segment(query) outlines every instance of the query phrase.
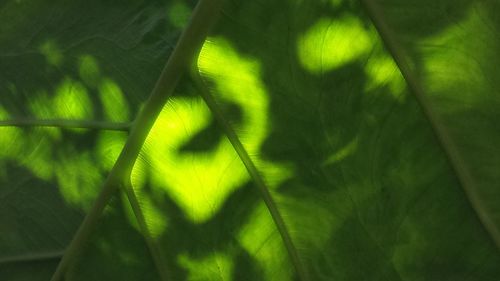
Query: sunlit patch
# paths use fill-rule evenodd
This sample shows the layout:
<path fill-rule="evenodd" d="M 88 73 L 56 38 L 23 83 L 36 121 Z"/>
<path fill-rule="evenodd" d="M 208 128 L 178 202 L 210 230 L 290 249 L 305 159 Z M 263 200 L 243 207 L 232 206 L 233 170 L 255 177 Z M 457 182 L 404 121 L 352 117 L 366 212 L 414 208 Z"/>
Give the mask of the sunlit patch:
<path fill-rule="evenodd" d="M 77 153 L 70 148 L 65 151 L 68 156 L 62 156 L 54 163 L 55 167 L 55 174 L 57 182 L 60 188 L 60 192 L 68 203 L 85 209 L 89 208 L 97 195 L 102 185 L 103 179 L 99 169 L 93 160 L 89 152 Z"/>
<path fill-rule="evenodd" d="M 110 79 L 104 78 L 100 84 L 99 88 L 100 98 L 104 109 L 105 119 L 112 121 L 125 121 L 129 120 L 130 116 L 130 112 L 128 104 L 124 95 L 119 85 Z"/>
<path fill-rule="evenodd" d="M 485 101 L 491 102 L 491 93 L 497 91 L 496 75 L 489 74 L 498 72 L 498 65 L 490 61 L 498 56 L 498 41 L 491 38 L 498 38 L 497 30 L 491 27 L 495 24 L 491 23 L 485 13 L 490 13 L 481 5 L 474 5 L 459 23 L 451 25 L 432 37 L 425 38 L 420 42 L 418 51 L 426 58 L 423 62 L 426 72 L 421 78 L 426 88 L 429 98 L 438 103 L 434 109 L 447 114 L 466 111 L 477 106 L 483 106 Z"/>
<path fill-rule="evenodd" d="M 53 108 L 51 99 L 49 96 L 48 92 L 45 90 L 40 90 L 35 92 L 34 96 L 29 100 L 28 101 L 28 106 L 31 112 L 37 117 L 43 119 L 52 117 L 54 113 L 53 112 Z"/>
<path fill-rule="evenodd" d="M 264 204 L 260 204 L 253 212 L 248 223 L 245 224 L 239 232 L 237 238 L 240 243 L 245 250 L 256 259 L 260 266 L 264 270 L 265 280 L 291 280 L 291 266 L 289 262 L 287 253 L 280 235 L 277 231 L 276 226 Z"/>
<path fill-rule="evenodd" d="M 185 212 L 188 218 L 195 222 L 203 222 L 216 214 L 229 194 L 249 180 L 246 170 L 228 139 L 223 138 L 213 150 L 204 152 L 179 152 L 180 148 L 213 122 L 211 114 L 201 98 L 174 98 L 164 108 L 148 137 L 138 162 L 136 163 L 132 177 L 133 186 L 138 190 L 148 182 L 153 186 L 159 187 L 168 192 L 171 197 Z M 203 47 L 199 61 L 201 71 L 212 78 L 222 99 L 242 107 L 243 121 L 234 128 L 238 131 L 245 147 L 258 164 L 267 165 L 269 181 L 277 185 L 291 174 L 286 167 L 272 164 L 259 160 L 257 156 L 261 145 L 267 134 L 267 122 L 268 98 L 260 77 L 259 64 L 254 60 L 241 57 L 228 43 L 222 40 L 212 40 Z M 152 167 L 152 171 L 147 171 L 147 167 Z"/>
<path fill-rule="evenodd" d="M 234 47 L 224 38 L 209 38 L 205 43 L 200 53 L 198 60 L 198 66 L 201 74 L 214 82 L 216 88 L 213 93 L 217 99 L 239 105 L 242 109 L 243 117 L 241 124 L 236 124 L 234 128 L 246 150 L 256 165 L 262 171 L 267 183 L 270 187 L 278 186 L 281 182 L 289 178 L 292 172 L 288 165 L 273 163 L 265 161 L 259 157 L 261 146 L 268 134 L 269 126 L 268 121 L 269 103 L 269 99 L 267 91 L 261 77 L 260 62 L 256 59 L 244 57 L 238 54 Z"/>
<path fill-rule="evenodd" d="M 53 100 L 53 109 L 58 118 L 81 119 L 91 118 L 93 114 L 93 107 L 86 89 L 83 84 L 70 78 L 65 78 L 61 83 L 56 90 L 56 94 Z"/>
<path fill-rule="evenodd" d="M 268 131 L 267 116 L 269 101 L 264 84 L 260 78 L 260 65 L 257 60 L 241 57 L 225 39 L 213 38 L 205 43 L 199 56 L 198 64 L 200 71 L 203 75 L 212 78 L 216 85 L 216 92 L 217 98 L 223 99 L 224 101 L 233 102 L 241 106 L 243 113 L 243 121 L 241 126 L 234 128 L 239 132 L 246 149 L 252 156 L 259 152 L 260 146 Z"/>
<path fill-rule="evenodd" d="M 99 163 L 100 167 L 104 170 L 111 170 L 115 163 L 118 157 L 121 152 L 125 142 L 127 138 L 127 134 L 123 132 L 104 131 L 99 133 L 97 140 L 96 150 L 99 158 Z"/>
<path fill-rule="evenodd" d="M 174 26 L 178 28 L 183 28 L 187 23 L 191 14 L 191 10 L 190 8 L 185 2 L 181 1 L 176 1 L 169 7 L 168 12 L 168 18 L 170 23 Z"/>
<path fill-rule="evenodd" d="M 52 135 L 57 135 L 56 128 L 32 128 L 28 133 L 24 129 L 13 127 L 0 127 L 0 158 L 5 159 L 15 160 L 18 165 L 27 168 L 32 173 L 39 178 L 47 181 L 51 179 L 53 175 L 52 156 L 52 147 L 50 142 L 54 139 Z M 0 120 L 6 120 L 10 119 L 8 113 L 0 106 Z M 45 137 L 39 138 L 40 134 Z M 51 134 L 46 134 L 46 132 L 53 133 Z M 28 147 L 31 149 L 26 149 Z"/>
<path fill-rule="evenodd" d="M 20 128 L 12 127 L 0 127 L 0 155 L 3 159 L 3 157 L 13 157 L 17 155 L 21 152 L 24 141 L 24 137 L 22 135 L 22 131 Z M 0 106 L 0 120 L 9 120 L 10 118 L 9 114 L 4 108 Z"/>
<path fill-rule="evenodd" d="M 47 91 L 43 90 L 37 92 L 35 96 L 30 100 L 28 105 L 31 111 L 36 117 L 44 119 L 51 118 L 82 119 L 90 119 L 93 115 L 93 107 L 87 90 L 83 84 L 68 77 L 65 77 L 59 84 L 55 90 L 54 95 L 50 95 Z"/>
<path fill-rule="evenodd" d="M 191 99 L 185 99 L 177 98 L 166 105 L 161 113 L 147 139 L 139 159 L 146 163 L 142 165 L 135 164 L 132 179 L 133 187 L 142 187 L 141 180 L 144 184 L 144 177 L 148 175 L 146 169 L 149 165 L 152 170 L 149 175 L 151 184 L 155 187 L 159 187 L 167 191 L 170 195 L 182 208 L 190 219 L 196 222 L 203 222 L 215 214 L 229 193 L 248 179 L 246 172 L 229 142 L 226 138 L 218 144 L 214 151 L 200 152 L 179 152 L 180 147 L 208 125 L 211 120 L 211 116 L 208 109 L 201 98 Z"/>
<path fill-rule="evenodd" d="M 63 60 L 63 56 L 61 51 L 55 42 L 50 40 L 46 40 L 43 44 L 39 46 L 38 50 L 44 55 L 48 63 L 52 65 L 57 66 L 61 65 L 61 64 Z"/>
<path fill-rule="evenodd" d="M 350 16 L 344 16 L 338 19 L 332 19 L 324 18 L 320 19 L 307 31 L 298 39 L 298 57 L 303 67 L 313 73 L 321 73 L 332 70 L 355 60 L 370 50 L 372 46 L 372 39 L 371 35 L 362 24 L 358 18 Z"/>
<path fill-rule="evenodd" d="M 25 167 L 31 171 L 37 177 L 46 181 L 50 181 L 53 177 L 54 172 L 53 161 L 53 148 L 52 144 L 54 140 L 51 135 L 44 134 L 51 129 L 56 129 L 54 128 L 35 128 L 29 133 L 29 137 L 25 137 L 30 141 L 24 143 L 25 147 L 30 147 L 31 149 L 26 151 L 18 161 L 20 165 Z M 37 136 L 44 136 L 40 138 Z M 53 132 L 51 133 L 58 134 Z"/>
<path fill-rule="evenodd" d="M 403 101 L 406 95 L 402 94 L 405 88 L 405 82 L 400 72 L 398 67 L 390 56 L 386 55 L 373 55 L 367 62 L 365 66 L 365 70 L 369 78 L 365 89 L 370 90 L 387 85 L 389 88 L 389 94 L 398 100 Z"/>
<path fill-rule="evenodd" d="M 80 77 L 87 85 L 92 86 L 96 86 L 98 83 L 100 79 L 100 71 L 99 66 L 97 61 L 93 56 L 89 55 L 84 55 L 79 58 L 79 73 Z"/>
<path fill-rule="evenodd" d="M 88 208 L 95 198 L 102 183 L 102 176 L 100 170 L 91 156 L 90 152 L 78 153 L 72 146 L 61 144 L 60 139 L 60 133 L 58 128 L 36 128 L 24 129 L 12 127 L 0 127 L 0 157 L 3 159 L 15 160 L 16 164 L 27 169 L 34 176 L 47 182 L 56 181 L 61 193 L 67 202 L 74 206 L 84 208 Z M 8 119 L 8 113 L 0 107 L 0 119 Z M 55 150 L 54 145 L 59 145 Z"/>
<path fill-rule="evenodd" d="M 147 235 L 153 238 L 159 237 L 163 232 L 167 226 L 167 217 L 163 214 L 159 210 L 152 199 L 151 194 L 146 193 L 142 190 L 135 190 L 135 195 L 139 203 L 140 209 L 144 217 L 147 230 Z M 139 231 L 145 231 L 140 229 L 137 220 L 136 215 L 133 210 L 130 204 L 130 200 L 124 190 L 122 197 L 122 199 L 125 204 L 125 211 L 127 215 L 130 219 L 133 227 L 135 227 Z"/>
<path fill-rule="evenodd" d="M 232 274 L 234 265 L 232 259 L 228 256 L 222 253 L 217 253 L 200 258 L 193 258 L 185 254 L 181 254 L 178 258 L 178 264 L 182 267 L 187 271 L 187 281 L 227 281 L 232 280 Z"/>

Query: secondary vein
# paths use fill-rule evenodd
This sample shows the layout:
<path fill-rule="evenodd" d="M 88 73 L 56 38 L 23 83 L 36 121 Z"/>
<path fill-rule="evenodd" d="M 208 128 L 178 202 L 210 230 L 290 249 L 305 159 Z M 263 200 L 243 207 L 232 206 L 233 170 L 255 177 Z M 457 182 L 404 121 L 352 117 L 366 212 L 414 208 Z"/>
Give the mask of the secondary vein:
<path fill-rule="evenodd" d="M 0 264 L 14 263 L 33 262 L 42 261 L 55 260 L 59 259 L 63 256 L 64 252 L 64 250 L 59 250 L 61 251 L 53 251 L 34 253 L 29 253 L 12 256 L 2 257 L 0 259 Z"/>
<path fill-rule="evenodd" d="M 212 96 L 208 91 L 197 69 L 191 71 L 191 74 L 200 94 L 204 100 L 208 107 L 223 129 L 228 139 L 234 148 L 243 163 L 258 189 L 261 195 L 263 200 L 267 207 L 281 237 L 290 258 L 291 263 L 294 267 L 300 281 L 308 281 L 309 279 L 306 271 L 299 257 L 295 246 L 279 210 L 274 200 L 271 195 L 267 185 L 234 130 L 218 105 Z"/>
<path fill-rule="evenodd" d="M 160 280 L 164 281 L 171 280 L 170 273 L 167 269 L 166 264 L 166 259 L 158 244 L 156 239 L 152 236 L 146 221 L 144 214 L 141 209 L 140 204 L 134 189 L 133 188 L 130 180 L 128 180 L 126 185 L 123 187 L 124 189 L 137 221 L 141 232 L 144 238 L 149 250 L 156 268 L 159 274 Z"/>
<path fill-rule="evenodd" d="M 87 129 L 98 130 L 125 131 L 129 131 L 131 127 L 132 123 L 122 122 L 113 122 L 90 120 L 81 120 L 59 119 L 42 119 L 20 118 L 8 120 L 0 120 L 0 127 L 46 127 L 69 128 Z"/>

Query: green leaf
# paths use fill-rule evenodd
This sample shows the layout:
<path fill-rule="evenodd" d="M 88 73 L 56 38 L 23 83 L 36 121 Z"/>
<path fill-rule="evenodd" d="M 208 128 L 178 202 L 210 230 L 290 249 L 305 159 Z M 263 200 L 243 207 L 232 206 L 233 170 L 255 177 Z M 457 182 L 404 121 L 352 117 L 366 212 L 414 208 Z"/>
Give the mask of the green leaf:
<path fill-rule="evenodd" d="M 499 118 L 500 100 L 498 96 L 500 5 L 495 1 L 408 0 L 226 1 L 134 0 L 122 1 L 8 0 L 0 5 L 0 176 L 0 280 L 26 280 L 267 280 L 271 281 L 362 280 L 496 280 L 500 272 L 500 172 L 500 131 L 495 121 Z"/>

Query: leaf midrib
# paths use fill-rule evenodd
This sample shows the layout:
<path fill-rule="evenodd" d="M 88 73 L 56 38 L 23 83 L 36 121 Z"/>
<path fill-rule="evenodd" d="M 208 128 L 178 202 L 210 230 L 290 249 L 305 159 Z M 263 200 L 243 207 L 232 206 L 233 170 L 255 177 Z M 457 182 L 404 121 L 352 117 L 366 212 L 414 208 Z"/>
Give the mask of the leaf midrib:
<path fill-rule="evenodd" d="M 189 23 L 181 35 L 160 76 L 143 108 L 134 121 L 132 129 L 123 149 L 104 184 L 103 188 L 91 209 L 84 219 L 50 281 L 57 281 L 61 280 L 68 266 L 80 252 L 96 225 L 105 207 L 119 186 L 125 186 L 130 178 L 133 165 L 153 125 L 161 111 L 190 62 L 202 44 L 211 26 L 216 19 L 223 0 L 200 0 L 193 12 Z M 142 214 L 135 214 L 140 218 Z"/>

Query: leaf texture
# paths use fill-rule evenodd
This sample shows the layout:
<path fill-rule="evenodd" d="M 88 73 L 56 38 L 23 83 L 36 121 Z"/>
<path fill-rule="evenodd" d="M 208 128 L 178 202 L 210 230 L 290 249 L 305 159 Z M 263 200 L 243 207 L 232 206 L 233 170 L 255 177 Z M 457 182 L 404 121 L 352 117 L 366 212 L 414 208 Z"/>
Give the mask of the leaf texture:
<path fill-rule="evenodd" d="M 470 1 L 396 1 L 392 0 L 242 1 L 225 1 L 217 23 L 198 52 L 191 71 L 176 69 L 184 75 L 174 92 L 157 117 L 145 118 L 153 125 L 130 172 L 122 181 L 127 184 L 110 199 L 89 239 L 64 273 L 64 280 L 267 280 L 271 281 L 348 280 L 496 280 L 500 273 L 499 232 L 500 132 L 495 121 L 500 109 L 497 80 L 500 19 L 500 5 L 492 0 Z M 197 1 L 62 1 L 36 1 L 6 1 L 0 5 L 0 70 L 0 280 L 49 280 L 86 213 L 90 210 L 131 133 L 113 129 L 136 121 L 149 94 Z M 75 125 L 99 123 L 105 127 Z"/>

